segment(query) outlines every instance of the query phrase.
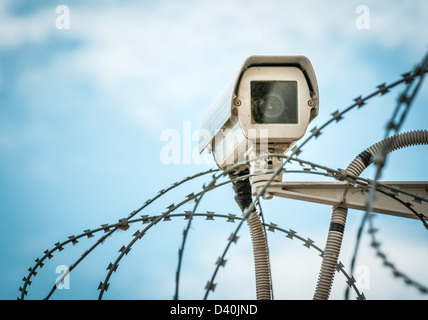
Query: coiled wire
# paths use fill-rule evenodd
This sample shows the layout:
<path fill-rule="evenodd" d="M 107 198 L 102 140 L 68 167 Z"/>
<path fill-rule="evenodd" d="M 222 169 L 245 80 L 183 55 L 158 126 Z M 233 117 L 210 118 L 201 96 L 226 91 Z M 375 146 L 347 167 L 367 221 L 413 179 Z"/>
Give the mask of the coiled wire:
<path fill-rule="evenodd" d="M 247 223 L 249 227 L 252 243 L 255 270 L 256 286 L 256 294 L 257 300 L 271 300 L 271 275 L 267 239 L 261 218 L 258 212 L 254 210 L 252 213 L 246 213 L 246 211 L 252 204 L 251 185 L 249 178 L 241 179 L 236 179 L 234 178 L 250 174 L 248 169 L 229 176 L 233 179 L 232 185 L 235 192 L 235 199 L 241 210 L 247 217 Z"/>
<path fill-rule="evenodd" d="M 348 209 L 339 205 L 333 207 L 330 228 L 328 235 L 317 285 L 313 299 L 316 300 L 327 300 L 329 297 L 334 277 L 334 272 L 338 261 L 347 215 Z M 374 144 L 362 152 L 346 167 L 346 172 L 358 177 L 371 163 L 377 161 L 384 164 L 384 156 L 388 153 L 406 147 L 417 145 L 428 144 L 428 130 L 417 130 L 403 133 L 389 137 Z"/>

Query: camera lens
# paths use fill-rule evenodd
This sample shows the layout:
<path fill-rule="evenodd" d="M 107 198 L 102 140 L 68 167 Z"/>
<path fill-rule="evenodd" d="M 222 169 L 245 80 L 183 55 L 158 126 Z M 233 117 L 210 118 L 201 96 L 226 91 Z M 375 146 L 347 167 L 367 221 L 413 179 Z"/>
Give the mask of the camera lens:
<path fill-rule="evenodd" d="M 265 118 L 271 119 L 273 120 L 280 116 L 283 111 L 285 108 L 284 101 L 280 95 L 273 93 L 268 93 L 258 101 L 258 107 L 257 105 L 258 110 L 262 113 Z"/>
<path fill-rule="evenodd" d="M 293 81 L 251 81 L 251 100 L 252 118 L 255 123 L 277 123 L 282 124 L 293 123 L 297 123 L 297 82 Z"/>

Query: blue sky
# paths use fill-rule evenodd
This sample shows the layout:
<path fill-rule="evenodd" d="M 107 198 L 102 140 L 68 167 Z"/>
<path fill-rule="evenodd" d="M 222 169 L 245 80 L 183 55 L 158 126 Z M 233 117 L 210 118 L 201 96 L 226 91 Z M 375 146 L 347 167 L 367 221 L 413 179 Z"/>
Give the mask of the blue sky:
<path fill-rule="evenodd" d="M 187 163 L 184 145 L 196 148 L 196 142 L 186 140 L 187 123 L 192 133 L 198 129 L 206 110 L 248 56 L 257 54 L 276 55 L 306 55 L 311 61 L 317 76 L 320 93 L 320 114 L 308 128 L 322 125 L 334 111 L 346 109 L 357 96 L 370 94 L 382 83 L 392 83 L 418 63 L 427 51 L 428 9 L 427 1 L 345 1 L 185 1 L 6 1 L 0 4 L 0 211 L 4 227 L 0 237 L 0 298 L 15 299 L 30 266 L 57 242 L 107 223 L 115 223 L 167 187 L 185 177 L 214 167 L 213 163 Z M 121 262 L 104 299 L 172 299 L 177 255 L 186 221 L 178 219 L 160 223 L 151 229 Z M 325 133 L 305 146 L 300 157 L 334 169 L 345 167 L 360 152 L 382 138 L 402 86 L 387 95 L 373 99 L 363 108 L 350 112 L 343 121 L 326 128 Z M 185 251 L 179 298 L 202 299 L 206 282 L 211 278 L 215 265 L 236 225 L 219 220 L 213 223 L 200 218 L 192 226 Z M 276 299 L 312 299 L 321 261 L 317 254 L 275 232 L 269 235 Z M 376 219 L 382 244 L 392 261 L 408 275 L 428 286 L 426 263 L 427 233 L 420 222 L 378 215 Z M 115 259 L 121 246 L 128 243 L 141 224 L 110 238 L 70 274 L 70 289 L 56 290 L 53 299 L 97 299 L 99 282 L 104 280 L 108 264 Z M 330 207 L 282 199 L 263 202 L 266 220 L 310 238 L 320 247 L 324 247 L 331 211 Z M 220 270 L 213 299 L 255 299 L 251 249 L 247 229 L 243 228 L 239 242 L 231 248 L 225 268 Z M 363 291 L 368 299 L 427 299 L 414 289 L 395 279 L 376 257 L 365 234 L 358 261 L 370 271 L 370 288 Z M 423 147 L 413 147 L 389 156 L 382 180 L 427 180 L 427 150 Z M 93 242 L 92 238 L 66 248 L 40 269 L 29 289 L 28 299 L 43 299 L 58 276 L 56 266 L 72 264 Z M 230 185 L 207 194 L 198 208 L 200 212 L 210 211 L 239 214 Z M 140 214 L 159 215 L 172 203 L 178 203 L 188 194 L 199 190 L 212 177 L 208 176 L 193 181 L 162 197 Z M 428 87 L 425 81 L 401 131 L 427 128 Z M 166 165 L 159 156 L 166 143 L 159 138 L 165 130 L 173 130 L 180 135 L 181 163 Z M 350 211 L 340 259 L 345 266 L 349 265 L 362 212 Z M 61 4 L 69 7 L 70 29 L 58 29 L 56 9 Z M 363 4 L 369 8 L 369 29 L 357 29 L 357 7 Z M 337 275 L 331 299 L 343 299 L 345 280 Z M 374 171 L 369 167 L 364 177 L 373 178 Z M 290 181 L 301 177 L 286 176 Z M 319 179 L 305 175 L 303 179 Z"/>

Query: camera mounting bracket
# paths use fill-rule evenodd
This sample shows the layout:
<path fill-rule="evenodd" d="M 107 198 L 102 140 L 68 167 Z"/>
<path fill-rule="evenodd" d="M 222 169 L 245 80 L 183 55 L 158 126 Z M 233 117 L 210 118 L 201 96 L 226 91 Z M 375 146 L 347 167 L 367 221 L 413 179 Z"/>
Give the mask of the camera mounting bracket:
<path fill-rule="evenodd" d="M 282 182 L 272 181 L 270 185 L 266 188 L 264 198 L 269 199 L 273 197 L 280 197 L 334 206 L 339 206 L 351 209 L 361 210 L 365 211 L 369 190 L 369 186 L 351 184 L 346 181 L 306 182 Z M 392 182 L 382 182 L 382 185 L 392 186 L 396 189 L 403 191 L 393 195 L 404 203 L 397 201 L 389 196 L 379 192 L 376 193 L 376 198 L 373 202 L 371 208 L 372 212 L 407 218 L 416 219 L 416 215 L 403 204 L 411 204 L 413 209 L 417 212 L 424 215 L 428 222 L 428 202 L 419 200 L 410 194 L 418 195 L 428 199 L 428 181 L 394 181 Z M 259 188 L 263 187 L 263 180 L 252 184 L 252 192 L 255 196 Z"/>

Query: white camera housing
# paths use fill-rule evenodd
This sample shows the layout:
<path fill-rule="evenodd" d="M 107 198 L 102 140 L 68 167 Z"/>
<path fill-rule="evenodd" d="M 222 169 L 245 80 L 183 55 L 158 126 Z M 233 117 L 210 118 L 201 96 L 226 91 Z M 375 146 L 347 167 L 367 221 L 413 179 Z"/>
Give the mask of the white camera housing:
<path fill-rule="evenodd" d="M 252 157 L 265 153 L 285 153 L 298 140 L 305 134 L 308 124 L 317 116 L 319 105 L 318 87 L 315 75 L 310 61 L 305 56 L 252 56 L 247 58 L 240 70 L 209 109 L 205 117 L 201 128 L 206 132 L 199 146 L 201 153 L 205 148 L 212 152 L 216 163 L 220 169 L 226 170 L 239 163 L 244 163 Z"/>

